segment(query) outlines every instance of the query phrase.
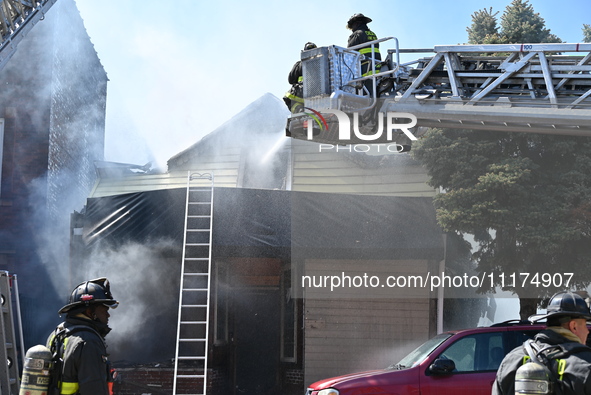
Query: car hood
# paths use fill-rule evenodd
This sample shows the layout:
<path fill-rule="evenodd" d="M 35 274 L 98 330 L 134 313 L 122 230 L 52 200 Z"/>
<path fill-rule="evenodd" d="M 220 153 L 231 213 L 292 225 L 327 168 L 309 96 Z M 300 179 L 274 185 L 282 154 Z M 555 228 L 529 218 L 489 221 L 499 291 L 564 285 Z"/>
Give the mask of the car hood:
<path fill-rule="evenodd" d="M 418 370 L 416 367 L 402 370 L 377 370 L 358 372 L 321 380 L 314 383 L 308 387 L 314 390 L 319 390 L 327 388 L 335 388 L 340 390 L 349 389 L 360 387 L 366 388 L 371 387 L 375 387 L 376 393 L 380 393 L 379 389 L 384 386 L 401 385 L 417 383 Z"/>

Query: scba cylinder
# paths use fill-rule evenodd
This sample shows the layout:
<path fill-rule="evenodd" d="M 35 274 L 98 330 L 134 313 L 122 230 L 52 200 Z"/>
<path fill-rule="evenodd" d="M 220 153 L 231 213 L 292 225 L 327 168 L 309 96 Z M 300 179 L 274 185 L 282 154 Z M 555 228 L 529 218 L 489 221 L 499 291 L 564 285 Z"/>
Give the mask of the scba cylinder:
<path fill-rule="evenodd" d="M 52 355 L 49 349 L 42 345 L 38 345 L 30 348 L 26 353 L 19 395 L 47 395 L 50 381 L 52 364 Z"/>
<path fill-rule="evenodd" d="M 524 364 L 516 371 L 515 382 L 515 395 L 529 394 L 544 395 L 553 394 L 552 389 L 550 370 L 545 366 L 536 362 L 529 362 Z"/>

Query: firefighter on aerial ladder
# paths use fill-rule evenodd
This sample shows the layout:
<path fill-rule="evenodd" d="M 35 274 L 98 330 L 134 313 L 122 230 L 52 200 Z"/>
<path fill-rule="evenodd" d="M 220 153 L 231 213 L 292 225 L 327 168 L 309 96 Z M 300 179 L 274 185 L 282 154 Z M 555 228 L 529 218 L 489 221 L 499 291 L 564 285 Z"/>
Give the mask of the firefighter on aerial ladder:
<path fill-rule="evenodd" d="M 373 21 L 371 18 L 367 17 L 361 13 L 356 13 L 347 21 L 347 28 L 351 30 L 352 32 L 348 39 L 348 47 L 352 47 L 358 45 L 379 39 L 378 38 L 375 33 L 368 28 L 367 24 Z M 373 74 L 371 58 L 375 58 L 375 71 L 377 74 L 380 70 L 381 55 L 379 49 L 379 44 L 374 44 L 373 53 L 371 45 L 357 50 L 366 57 L 361 62 L 361 72 L 362 78 Z M 370 93 L 372 92 L 372 85 L 371 80 L 367 80 L 364 84 Z"/>
<path fill-rule="evenodd" d="M 284 95 L 283 100 L 292 113 L 302 112 L 304 108 L 303 89 L 303 74 L 301 60 L 298 60 L 293 66 L 288 76 L 288 81 L 291 86 L 290 90 Z M 304 51 L 317 48 L 316 44 L 309 42 L 304 45 Z"/>

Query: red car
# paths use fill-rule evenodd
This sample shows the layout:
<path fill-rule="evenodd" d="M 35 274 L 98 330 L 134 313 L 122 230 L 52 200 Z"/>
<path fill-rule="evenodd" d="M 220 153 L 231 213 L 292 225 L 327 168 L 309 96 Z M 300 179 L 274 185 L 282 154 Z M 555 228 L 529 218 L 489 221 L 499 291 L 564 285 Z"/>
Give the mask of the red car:
<path fill-rule="evenodd" d="M 544 325 L 533 325 L 525 323 L 507 322 L 486 327 L 442 333 L 427 341 L 398 362 L 385 369 L 351 374 L 322 380 L 311 385 L 305 395 L 383 395 L 387 394 L 406 395 L 490 395 L 495 376 L 500 363 L 507 353 L 544 328 Z"/>

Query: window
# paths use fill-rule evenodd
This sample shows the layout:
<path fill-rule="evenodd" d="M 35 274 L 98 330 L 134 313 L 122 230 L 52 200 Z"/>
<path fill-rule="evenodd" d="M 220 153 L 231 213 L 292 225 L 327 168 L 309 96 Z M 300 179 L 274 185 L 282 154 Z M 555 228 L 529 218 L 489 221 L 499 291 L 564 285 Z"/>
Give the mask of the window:
<path fill-rule="evenodd" d="M 281 311 L 282 316 L 281 323 L 281 330 L 282 334 L 281 345 L 281 359 L 285 362 L 296 362 L 296 349 L 297 329 L 296 325 L 297 309 L 296 300 L 292 294 L 292 276 L 291 269 L 288 268 L 282 272 L 281 291 L 282 296 Z"/>
<path fill-rule="evenodd" d="M 447 348 L 440 356 L 454 361 L 456 370 L 455 371 L 459 373 L 464 372 L 496 371 L 505 355 L 503 344 L 503 336 L 502 332 L 495 332 L 491 333 L 486 333 L 467 336 L 457 341 Z"/>
<path fill-rule="evenodd" d="M 214 323 L 215 333 L 214 344 L 225 344 L 228 340 L 228 301 L 229 295 L 228 274 L 227 265 L 223 262 L 217 262 L 215 266 L 216 270 L 216 282 L 215 305 L 215 312 Z"/>

